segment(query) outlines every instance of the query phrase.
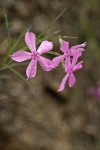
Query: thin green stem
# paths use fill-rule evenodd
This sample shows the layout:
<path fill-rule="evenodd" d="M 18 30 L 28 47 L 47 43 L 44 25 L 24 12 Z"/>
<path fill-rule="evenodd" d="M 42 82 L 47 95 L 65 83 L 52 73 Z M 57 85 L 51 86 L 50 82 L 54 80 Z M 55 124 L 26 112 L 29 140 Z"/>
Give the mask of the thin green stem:
<path fill-rule="evenodd" d="M 45 32 L 46 34 L 47 32 L 56 21 L 64 14 L 67 9 L 67 7 L 62 11 L 61 12 L 50 24 L 46 27 L 46 28 L 37 38 L 37 40 L 43 36 L 44 36 Z"/>
<path fill-rule="evenodd" d="M 8 78 L 8 75 L 0 75 L 0 79 L 3 79 Z"/>
<path fill-rule="evenodd" d="M 1 71 L 8 69 L 10 68 L 8 67 L 13 67 L 26 65 L 28 63 L 20 63 L 22 64 L 18 63 L 13 63 L 12 65 L 10 61 L 9 63 L 4 66 L 0 68 L 0 72 Z"/>
<path fill-rule="evenodd" d="M 57 52 L 50 51 L 46 53 L 48 54 L 55 55 L 55 56 L 59 56 L 61 55 Z"/>
<path fill-rule="evenodd" d="M 9 55 L 14 51 L 21 40 L 24 35 L 26 31 L 27 30 L 31 28 L 31 26 L 28 27 L 28 28 L 24 30 L 17 40 L 15 42 L 11 48 L 9 48 L 8 52 L 2 63 L 3 64 L 9 59 Z"/>
<path fill-rule="evenodd" d="M 61 36 L 60 34 L 60 38 L 78 38 L 78 37 L 66 36 Z"/>
<path fill-rule="evenodd" d="M 34 93 L 32 85 L 28 82 L 30 81 L 28 81 L 17 71 L 13 68 L 9 67 L 10 72 L 11 71 L 20 78 L 28 85 L 32 92 L 35 97 L 35 93 Z"/>
<path fill-rule="evenodd" d="M 9 23 L 7 14 L 6 9 L 4 14 L 5 20 L 5 22 L 7 34 L 8 45 L 8 49 L 10 45 L 10 36 Z"/>
<path fill-rule="evenodd" d="M 46 40 L 52 37 L 53 35 L 53 37 L 59 35 L 57 34 L 61 31 L 60 30 L 56 30 L 58 31 L 55 31 L 48 35 L 43 38 L 41 38 L 37 40 L 37 44 L 39 44 L 41 41 L 46 39 Z"/>

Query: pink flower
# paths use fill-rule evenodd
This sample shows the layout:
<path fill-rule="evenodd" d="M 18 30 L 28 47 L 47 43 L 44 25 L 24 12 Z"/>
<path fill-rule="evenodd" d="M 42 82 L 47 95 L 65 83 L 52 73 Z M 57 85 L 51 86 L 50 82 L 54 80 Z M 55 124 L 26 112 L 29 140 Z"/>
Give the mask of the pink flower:
<path fill-rule="evenodd" d="M 97 99 L 100 99 L 100 86 L 91 86 L 88 90 L 88 94 L 93 97 Z"/>
<path fill-rule="evenodd" d="M 81 69 L 82 67 L 82 65 L 83 61 L 81 61 L 77 63 L 78 58 L 80 55 L 81 54 L 77 54 L 73 56 L 72 62 L 71 64 L 70 57 L 67 57 L 66 61 L 65 59 L 65 70 L 66 74 L 62 81 L 58 90 L 59 91 L 63 91 L 65 86 L 65 84 L 68 78 L 68 84 L 70 88 L 74 86 L 75 82 L 76 82 L 75 77 L 73 73 L 74 72 L 77 70 Z"/>
<path fill-rule="evenodd" d="M 62 39 L 60 50 L 65 54 L 56 57 L 52 60 L 51 64 L 51 68 L 54 68 L 58 66 L 61 61 L 70 56 L 73 56 L 77 54 L 80 56 L 81 56 L 83 51 L 84 51 L 84 47 L 86 46 L 86 42 L 82 44 L 73 46 L 69 49 L 69 42 L 67 42 L 63 40 Z"/>
<path fill-rule="evenodd" d="M 44 70 L 46 71 L 50 71 L 51 69 L 49 65 L 51 62 L 52 61 L 48 59 L 41 56 L 41 54 L 45 53 L 49 51 L 53 48 L 53 46 L 52 42 L 47 41 L 43 41 L 37 51 L 36 50 L 36 38 L 35 34 L 31 32 L 27 32 L 25 35 L 25 40 L 26 44 L 30 50 L 32 52 L 28 52 L 21 50 L 20 50 L 12 54 L 11 57 L 14 61 L 20 62 L 24 62 L 23 61 L 31 59 L 31 60 L 26 70 L 26 74 L 28 78 L 28 79 L 34 77 L 35 77 L 37 69 L 37 62 L 39 62 L 39 63 Z"/>

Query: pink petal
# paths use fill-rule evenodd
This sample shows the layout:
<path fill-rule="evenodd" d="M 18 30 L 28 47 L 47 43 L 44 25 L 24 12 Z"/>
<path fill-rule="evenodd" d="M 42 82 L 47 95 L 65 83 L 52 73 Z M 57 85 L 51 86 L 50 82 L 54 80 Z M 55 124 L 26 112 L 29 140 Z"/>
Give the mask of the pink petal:
<path fill-rule="evenodd" d="M 38 60 L 38 61 L 42 68 L 46 71 L 50 71 L 51 70 L 50 63 L 51 65 L 51 60 L 48 59 L 41 56 L 40 57 Z"/>
<path fill-rule="evenodd" d="M 29 80 L 30 77 L 31 78 L 35 77 L 37 69 L 37 61 L 32 59 L 28 66 L 26 70 L 26 74 Z"/>
<path fill-rule="evenodd" d="M 35 51 L 36 51 L 36 38 L 35 34 L 31 32 L 27 32 L 25 35 L 25 41 L 28 47 L 32 52 Z"/>
<path fill-rule="evenodd" d="M 71 56 L 65 58 L 65 71 L 67 72 L 72 65 L 71 62 L 70 57 Z"/>
<path fill-rule="evenodd" d="M 78 59 L 81 55 L 81 52 L 77 53 L 73 56 L 72 62 L 72 66 L 76 66 L 74 65 L 76 64 Z"/>
<path fill-rule="evenodd" d="M 39 54 L 42 54 L 47 52 L 51 50 L 52 48 L 53 50 L 53 43 L 48 41 L 43 41 L 37 51 Z"/>
<path fill-rule="evenodd" d="M 22 62 L 26 60 L 31 59 L 31 53 L 21 50 L 19 51 L 18 51 L 14 53 L 11 55 L 11 59 L 13 59 L 13 60 L 18 62 Z"/>
<path fill-rule="evenodd" d="M 65 84 L 67 80 L 69 75 L 67 74 L 63 79 L 61 82 L 60 86 L 58 90 L 58 92 L 61 91 L 63 91 L 65 87 Z"/>
<path fill-rule="evenodd" d="M 62 39 L 61 46 L 60 50 L 64 52 L 64 53 L 68 51 L 69 51 L 69 42 L 67 42 L 63 40 Z"/>
<path fill-rule="evenodd" d="M 84 48 L 86 46 L 86 42 L 85 42 L 82 44 L 76 45 L 71 47 L 71 49 L 73 49 Z"/>
<path fill-rule="evenodd" d="M 54 58 L 51 62 L 51 68 L 53 68 L 57 67 L 62 60 L 64 60 L 65 56 L 63 55 L 59 56 L 58 56 Z"/>
<path fill-rule="evenodd" d="M 83 61 L 81 61 L 75 65 L 73 69 L 74 71 L 78 70 L 82 68 L 82 65 Z"/>
<path fill-rule="evenodd" d="M 69 86 L 70 88 L 73 87 L 76 81 L 74 75 L 75 74 L 71 74 L 69 77 Z"/>
<path fill-rule="evenodd" d="M 81 57 L 82 53 L 84 50 L 83 48 L 79 48 L 77 49 L 71 49 L 70 52 L 71 57 L 72 56 L 78 54 L 80 54 Z"/>

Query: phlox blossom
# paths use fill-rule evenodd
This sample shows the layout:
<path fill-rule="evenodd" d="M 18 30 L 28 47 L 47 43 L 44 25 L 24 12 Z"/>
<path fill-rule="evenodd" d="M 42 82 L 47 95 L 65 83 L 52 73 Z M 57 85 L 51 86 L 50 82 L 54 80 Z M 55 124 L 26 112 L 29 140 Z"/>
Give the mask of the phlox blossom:
<path fill-rule="evenodd" d="M 61 40 L 61 45 L 60 50 L 65 54 L 56 57 L 52 60 L 51 64 L 51 68 L 54 68 L 58 66 L 60 62 L 64 60 L 66 58 L 67 60 L 67 57 L 73 56 L 73 58 L 75 54 L 75 57 L 78 53 L 78 56 L 81 56 L 83 51 L 84 51 L 84 47 L 86 46 L 86 42 L 82 44 L 73 46 L 70 48 L 69 47 L 69 42 L 67 42 L 63 40 Z"/>
<path fill-rule="evenodd" d="M 80 54 L 77 54 L 73 56 L 72 63 L 69 56 L 68 58 L 67 56 L 67 59 L 65 59 L 65 70 L 66 74 L 62 81 L 58 90 L 59 91 L 63 91 L 65 86 L 66 81 L 68 80 L 68 83 L 69 87 L 73 87 L 76 81 L 75 77 L 73 73 L 77 70 L 81 69 L 82 67 L 82 65 L 83 61 L 81 61 L 77 63 L 78 57 L 79 59 Z"/>
<path fill-rule="evenodd" d="M 30 50 L 32 52 L 27 52 L 23 50 L 20 50 L 12 54 L 11 57 L 14 61 L 21 62 L 25 61 L 30 59 L 31 60 L 26 70 L 26 74 L 29 80 L 29 78 L 31 78 L 35 77 L 37 70 L 37 61 L 45 71 L 50 71 L 51 69 L 50 65 L 49 65 L 51 62 L 52 61 L 48 59 L 41 56 L 41 54 L 45 53 L 49 51 L 53 48 L 53 46 L 52 42 L 46 41 L 46 40 L 41 43 L 37 51 L 36 50 L 36 38 L 35 34 L 31 32 L 27 32 L 25 35 L 25 40 L 26 44 Z"/>

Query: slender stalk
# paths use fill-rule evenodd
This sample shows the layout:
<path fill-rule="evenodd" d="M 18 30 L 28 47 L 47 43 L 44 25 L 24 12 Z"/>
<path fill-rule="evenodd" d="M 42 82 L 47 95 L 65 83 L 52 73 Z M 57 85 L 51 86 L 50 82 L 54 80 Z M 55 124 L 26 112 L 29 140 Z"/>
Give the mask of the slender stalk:
<path fill-rule="evenodd" d="M 21 40 L 25 33 L 27 29 L 26 28 L 15 42 L 12 47 L 8 49 L 8 52 L 2 63 L 3 64 L 5 64 L 8 59 L 9 59 L 9 55 L 14 51 Z M 30 26 L 27 28 L 30 29 L 32 27 Z"/>
<path fill-rule="evenodd" d="M 9 67 L 10 72 L 11 71 L 20 78 L 28 85 L 32 92 L 33 96 L 36 96 L 33 90 L 33 88 L 31 84 L 28 82 L 30 81 L 28 81 L 18 72 L 13 68 Z"/>
<path fill-rule="evenodd" d="M 5 19 L 5 23 L 7 34 L 8 45 L 8 49 L 10 45 L 10 34 L 9 23 L 7 14 L 6 9 L 4 15 Z"/>
<path fill-rule="evenodd" d="M 42 37 L 46 32 L 47 34 L 47 32 L 56 21 L 64 14 L 67 9 L 67 7 L 64 7 L 66 8 L 62 11 L 60 13 L 48 26 L 46 28 L 37 38 L 37 40 Z"/>

